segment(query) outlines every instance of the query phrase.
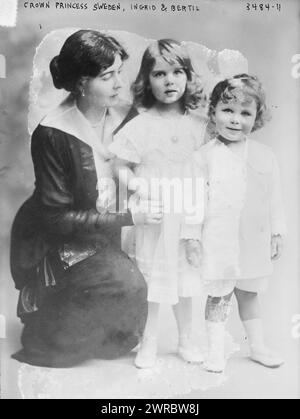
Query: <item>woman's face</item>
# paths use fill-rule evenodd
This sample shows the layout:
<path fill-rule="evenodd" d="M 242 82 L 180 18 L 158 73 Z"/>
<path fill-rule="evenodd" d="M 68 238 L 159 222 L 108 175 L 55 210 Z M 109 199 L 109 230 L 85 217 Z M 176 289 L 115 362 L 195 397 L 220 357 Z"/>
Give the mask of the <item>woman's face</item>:
<path fill-rule="evenodd" d="M 85 81 L 84 86 L 84 97 L 86 101 L 88 101 L 89 106 L 97 108 L 110 107 L 114 106 L 118 103 L 119 97 L 119 92 L 122 85 L 121 74 L 123 63 L 120 55 L 117 55 L 113 64 L 113 65 L 102 72 L 97 76 L 93 78 L 89 78 Z"/>
<path fill-rule="evenodd" d="M 233 100 L 227 103 L 220 101 L 218 103 L 215 110 L 214 120 L 216 127 L 217 133 L 225 139 L 233 142 L 237 142 L 242 140 L 252 132 L 255 123 L 257 112 L 257 106 L 255 100 L 252 100 L 244 102 L 237 100 Z"/>
<path fill-rule="evenodd" d="M 153 95 L 158 102 L 168 105 L 173 104 L 177 102 L 182 98 L 185 93 L 187 82 L 187 76 L 185 71 L 183 67 L 179 64 L 170 64 L 162 57 L 157 57 L 155 65 L 149 76 L 150 85 Z"/>

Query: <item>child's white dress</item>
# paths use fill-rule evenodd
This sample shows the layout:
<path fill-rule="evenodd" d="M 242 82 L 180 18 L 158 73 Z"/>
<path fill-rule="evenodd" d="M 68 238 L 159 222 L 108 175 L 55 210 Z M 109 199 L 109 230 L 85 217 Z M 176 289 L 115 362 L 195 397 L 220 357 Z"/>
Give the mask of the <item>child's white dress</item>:
<path fill-rule="evenodd" d="M 196 166 L 193 161 L 194 152 L 203 144 L 206 127 L 206 123 L 203 118 L 189 113 L 179 117 L 175 127 L 170 127 L 170 121 L 158 115 L 145 111 L 125 125 L 117 134 L 109 150 L 119 157 L 135 164 L 135 176 L 145 179 L 148 183 L 156 180 L 165 182 L 159 192 L 151 190 L 153 200 L 159 199 L 163 203 L 164 213 L 162 222 L 158 225 L 138 225 L 133 228 L 135 237 L 135 252 L 134 257 L 148 284 L 148 300 L 154 302 L 176 304 L 179 297 L 190 297 L 202 294 L 202 285 L 199 271 L 188 264 L 185 253 L 183 238 L 200 238 L 201 232 L 200 224 L 203 220 L 202 208 L 204 203 L 203 182 L 202 172 L 196 173 Z M 198 203 L 194 201 L 199 211 L 191 218 L 187 217 L 183 202 L 184 191 L 190 179 L 194 182 L 197 177 L 200 182 L 198 189 Z M 191 190 L 187 188 L 186 191 L 188 196 Z M 125 251 L 127 243 L 122 243 Z M 168 191 L 175 191 L 168 196 Z"/>
<path fill-rule="evenodd" d="M 208 289 L 209 293 L 214 296 L 224 296 L 232 292 L 235 287 L 239 289 L 251 292 L 258 292 L 266 289 L 268 277 L 272 274 L 271 247 L 271 234 L 286 234 L 286 228 L 282 200 L 278 166 L 275 157 L 270 148 L 251 139 L 246 140 L 244 156 L 238 156 L 219 140 L 214 139 L 201 148 L 196 154 L 198 163 L 205 167 L 206 175 L 209 183 L 208 203 L 202 232 L 203 252 L 203 278 L 209 284 Z"/>

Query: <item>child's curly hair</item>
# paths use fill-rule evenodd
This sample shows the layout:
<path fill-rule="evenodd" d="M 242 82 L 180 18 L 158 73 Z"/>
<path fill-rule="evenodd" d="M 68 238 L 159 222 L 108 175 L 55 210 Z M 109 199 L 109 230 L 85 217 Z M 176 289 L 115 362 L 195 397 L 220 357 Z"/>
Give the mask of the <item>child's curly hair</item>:
<path fill-rule="evenodd" d="M 261 83 L 257 77 L 246 74 L 240 74 L 229 79 L 219 82 L 215 87 L 210 97 L 208 116 L 213 125 L 213 117 L 217 104 L 221 101 L 225 103 L 236 100 L 255 100 L 257 107 L 256 119 L 252 131 L 253 132 L 263 127 L 267 121 L 271 119 L 269 110 L 267 109 L 266 102 L 266 96 Z"/>
<path fill-rule="evenodd" d="M 162 39 L 151 44 L 146 50 L 143 56 L 141 66 L 136 80 L 133 84 L 132 89 L 134 97 L 134 102 L 136 106 L 142 106 L 148 109 L 154 105 L 156 100 L 152 92 L 150 84 L 150 74 L 156 63 L 156 57 L 162 57 L 170 64 L 178 64 L 183 67 L 188 79 L 185 93 L 183 97 L 183 104 L 185 109 L 196 109 L 202 105 L 203 107 L 206 99 L 199 76 L 195 73 L 189 56 L 183 45 L 177 41 L 172 39 Z"/>

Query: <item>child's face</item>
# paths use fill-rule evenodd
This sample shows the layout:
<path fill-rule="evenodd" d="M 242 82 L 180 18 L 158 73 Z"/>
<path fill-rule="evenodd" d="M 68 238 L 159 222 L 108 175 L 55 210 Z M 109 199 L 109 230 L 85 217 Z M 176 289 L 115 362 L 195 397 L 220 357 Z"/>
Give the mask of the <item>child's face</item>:
<path fill-rule="evenodd" d="M 104 107 L 110 107 L 114 106 L 119 102 L 119 98 L 120 88 L 122 87 L 121 72 L 123 64 L 121 57 L 117 55 L 113 64 L 113 65 L 105 70 L 97 76 L 88 78 L 85 83 L 84 87 L 85 95 L 85 99 L 91 107 L 95 107 L 96 109 Z"/>
<path fill-rule="evenodd" d="M 187 76 L 185 71 L 182 66 L 178 63 L 174 64 L 170 64 L 161 57 L 157 57 L 155 65 L 149 76 L 150 86 L 153 94 L 156 100 L 164 104 L 173 104 L 178 101 L 184 96 L 186 88 L 187 82 Z"/>
<path fill-rule="evenodd" d="M 255 100 L 251 99 L 245 102 L 242 102 L 238 100 L 233 100 L 227 103 L 220 101 L 218 103 L 215 110 L 214 120 L 218 134 L 228 141 L 237 142 L 243 140 L 247 135 L 251 133 L 255 123 L 257 112 L 257 106 Z"/>

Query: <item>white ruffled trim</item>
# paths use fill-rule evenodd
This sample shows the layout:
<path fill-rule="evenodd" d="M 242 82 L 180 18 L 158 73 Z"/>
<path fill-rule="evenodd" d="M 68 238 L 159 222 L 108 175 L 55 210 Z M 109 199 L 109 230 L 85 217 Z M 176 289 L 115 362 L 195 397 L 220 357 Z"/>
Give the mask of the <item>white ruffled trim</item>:
<path fill-rule="evenodd" d="M 141 158 L 139 155 L 137 150 L 132 141 L 121 133 L 122 134 L 118 134 L 113 143 L 111 143 L 109 147 L 109 151 L 119 158 L 123 159 L 136 164 L 140 164 L 141 162 Z"/>

